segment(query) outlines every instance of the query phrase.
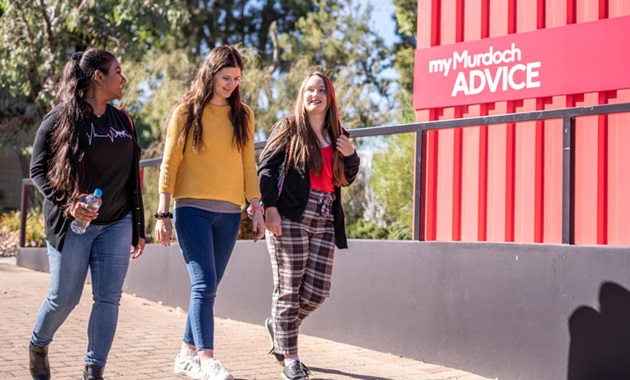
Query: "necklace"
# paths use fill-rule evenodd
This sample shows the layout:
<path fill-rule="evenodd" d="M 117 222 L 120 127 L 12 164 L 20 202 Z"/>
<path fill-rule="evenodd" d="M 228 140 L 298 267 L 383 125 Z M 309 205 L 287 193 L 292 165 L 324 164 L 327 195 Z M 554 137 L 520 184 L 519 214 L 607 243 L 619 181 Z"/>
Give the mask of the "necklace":
<path fill-rule="evenodd" d="M 98 114 L 94 112 L 93 114 L 96 118 L 97 119 L 102 119 L 107 113 L 107 107 L 102 113 Z"/>
<path fill-rule="evenodd" d="M 93 112 L 93 114 L 96 118 L 100 118 L 106 114 L 107 112 L 107 106 L 106 106 L 103 112 L 99 114 L 98 114 L 95 112 Z"/>

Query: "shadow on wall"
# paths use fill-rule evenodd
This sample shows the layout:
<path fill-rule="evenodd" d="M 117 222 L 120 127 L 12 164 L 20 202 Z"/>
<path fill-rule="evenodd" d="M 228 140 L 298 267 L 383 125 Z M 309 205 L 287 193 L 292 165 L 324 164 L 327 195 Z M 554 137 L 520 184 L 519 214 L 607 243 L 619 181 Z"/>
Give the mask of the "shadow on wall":
<path fill-rule="evenodd" d="M 618 284 L 607 282 L 601 286 L 599 295 L 600 311 L 586 306 L 579 307 L 572 315 L 569 320 L 569 329 L 571 341 L 570 345 L 568 367 L 568 380 L 596 379 L 601 380 L 616 379 L 630 379 L 630 292 Z"/>

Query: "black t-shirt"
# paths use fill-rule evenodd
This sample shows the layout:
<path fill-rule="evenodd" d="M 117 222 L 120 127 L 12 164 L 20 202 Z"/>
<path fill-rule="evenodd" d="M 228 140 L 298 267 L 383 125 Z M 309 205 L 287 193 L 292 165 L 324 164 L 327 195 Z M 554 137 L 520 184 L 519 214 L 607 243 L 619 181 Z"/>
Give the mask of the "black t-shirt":
<path fill-rule="evenodd" d="M 122 219 L 130 210 L 131 203 L 127 189 L 127 184 L 132 173 L 133 154 L 134 144 L 132 135 L 122 126 L 118 124 L 111 105 L 107 105 L 106 112 L 99 117 L 92 115 L 90 121 L 85 130 L 85 156 L 90 175 L 88 188 L 91 193 L 96 188 L 102 189 L 102 205 L 100 209 L 98 218 L 94 220 L 91 224 L 108 224 Z"/>

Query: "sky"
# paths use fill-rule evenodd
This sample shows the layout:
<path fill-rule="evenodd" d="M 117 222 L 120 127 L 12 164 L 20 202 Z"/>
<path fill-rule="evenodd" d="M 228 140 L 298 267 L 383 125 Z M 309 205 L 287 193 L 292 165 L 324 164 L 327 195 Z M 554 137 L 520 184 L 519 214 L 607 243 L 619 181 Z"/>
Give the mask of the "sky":
<path fill-rule="evenodd" d="M 372 16 L 372 22 L 376 30 L 381 36 L 383 38 L 387 45 L 391 47 L 398 39 L 395 32 L 396 25 L 394 19 L 395 8 L 393 4 L 392 0 L 355 0 L 355 2 L 362 5 L 363 7 L 370 3 L 373 7 Z"/>

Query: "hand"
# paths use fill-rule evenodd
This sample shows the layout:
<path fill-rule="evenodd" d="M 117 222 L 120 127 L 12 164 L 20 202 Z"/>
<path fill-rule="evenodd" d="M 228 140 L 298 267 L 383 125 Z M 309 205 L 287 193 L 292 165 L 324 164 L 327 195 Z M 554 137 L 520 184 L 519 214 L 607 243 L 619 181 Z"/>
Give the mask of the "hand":
<path fill-rule="evenodd" d="M 143 252 L 146 242 L 144 238 L 139 238 L 138 244 L 134 247 L 133 245 L 129 255 L 133 255 L 132 260 L 137 258 L 141 256 Z"/>
<path fill-rule="evenodd" d="M 165 246 L 170 246 L 172 231 L 172 224 L 170 218 L 162 218 L 157 220 L 155 228 L 155 234 L 157 241 L 161 244 Z"/>
<path fill-rule="evenodd" d="M 255 242 L 261 239 L 265 234 L 266 227 L 264 217 L 262 212 L 259 211 L 254 213 L 253 218 L 253 232 L 255 233 L 254 242 Z"/>
<path fill-rule="evenodd" d="M 81 194 L 79 197 L 80 201 L 76 201 L 70 205 L 70 214 L 76 219 L 83 222 L 90 222 L 98 217 L 98 209 L 90 206 L 82 201 L 89 194 Z"/>
<path fill-rule="evenodd" d="M 268 207 L 266 210 L 266 226 L 268 231 L 272 233 L 276 236 L 282 236 L 282 232 L 281 217 L 278 212 L 276 207 Z"/>
<path fill-rule="evenodd" d="M 348 137 L 342 134 L 338 138 L 336 142 L 336 147 L 339 152 L 345 157 L 352 155 L 355 151 L 355 149 L 350 141 Z"/>

